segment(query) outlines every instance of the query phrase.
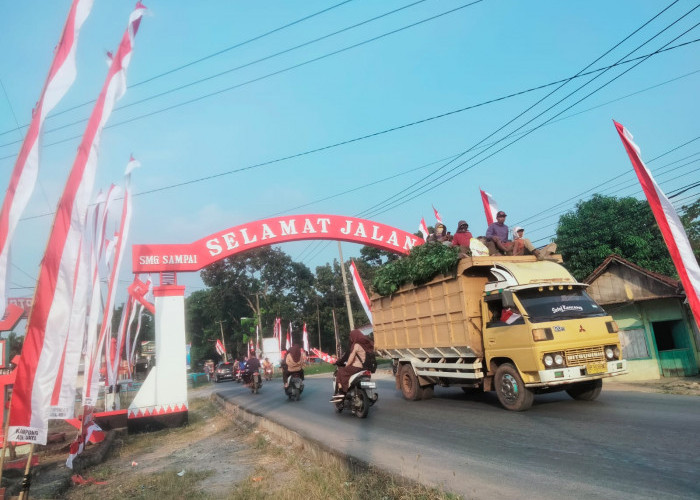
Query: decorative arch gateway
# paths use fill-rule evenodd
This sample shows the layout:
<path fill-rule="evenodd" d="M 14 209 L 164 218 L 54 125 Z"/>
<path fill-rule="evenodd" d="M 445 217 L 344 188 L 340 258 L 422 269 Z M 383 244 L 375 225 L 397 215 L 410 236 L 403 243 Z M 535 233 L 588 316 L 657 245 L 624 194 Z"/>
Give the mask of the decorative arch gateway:
<path fill-rule="evenodd" d="M 154 287 L 156 364 L 127 410 L 128 429 L 135 431 L 166 426 L 177 426 L 186 423 L 188 407 L 187 395 L 184 302 L 185 287 L 177 284 L 177 273 L 198 271 L 220 260 L 259 247 L 305 240 L 338 240 L 366 245 L 401 254 L 408 254 L 412 247 L 425 243 L 422 239 L 410 233 L 381 223 L 349 216 L 320 214 L 306 214 L 264 219 L 229 228 L 188 244 L 158 244 L 136 245 L 132 246 L 132 265 L 134 274 L 157 273 L 161 276 L 159 286 Z M 129 292 L 141 299 L 144 291 L 137 280 Z"/>

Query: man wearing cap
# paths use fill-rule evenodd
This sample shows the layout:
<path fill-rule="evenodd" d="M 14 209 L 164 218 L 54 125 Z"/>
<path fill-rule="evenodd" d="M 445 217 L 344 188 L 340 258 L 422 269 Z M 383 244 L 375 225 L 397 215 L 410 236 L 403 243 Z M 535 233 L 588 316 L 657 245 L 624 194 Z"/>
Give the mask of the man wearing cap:
<path fill-rule="evenodd" d="M 505 223 L 506 213 L 502 211 L 499 211 L 496 216 L 496 222 L 494 222 L 488 226 L 485 236 L 493 242 L 499 251 L 504 254 L 511 250 L 512 250 L 512 242 L 509 241 L 508 236 L 509 231 L 508 227 Z"/>

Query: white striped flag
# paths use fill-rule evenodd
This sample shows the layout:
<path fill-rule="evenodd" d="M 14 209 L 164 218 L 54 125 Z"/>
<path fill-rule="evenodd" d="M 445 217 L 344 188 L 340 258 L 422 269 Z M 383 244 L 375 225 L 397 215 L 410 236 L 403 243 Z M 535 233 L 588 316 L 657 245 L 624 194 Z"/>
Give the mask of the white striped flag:
<path fill-rule="evenodd" d="M 440 215 L 436 208 L 433 205 L 432 207 L 434 212 L 435 218 L 437 222 L 444 225 L 444 224 Z"/>
<path fill-rule="evenodd" d="M 615 126 L 630 159 L 644 191 L 682 283 L 692 312 L 694 316 L 696 323 L 700 325 L 700 268 L 696 260 L 684 227 L 670 201 L 661 190 L 648 169 L 641 159 L 640 148 L 632 141 L 633 135 L 621 124 L 614 122 Z"/>
<path fill-rule="evenodd" d="M 373 324 L 373 321 L 371 309 L 371 304 L 367 293 L 363 284 L 360 276 L 356 266 L 352 259 L 350 265 L 351 274 L 355 290 L 366 314 L 371 324 Z"/>
<path fill-rule="evenodd" d="M 220 355 L 223 356 L 223 355 L 225 351 L 222 341 L 219 339 L 217 339 L 215 345 L 216 352 Z"/>
<path fill-rule="evenodd" d="M 109 338 L 107 322 L 110 326 L 113 312 L 115 292 L 117 287 L 119 274 L 129 232 L 132 208 L 131 185 L 131 174 L 134 169 L 140 167 L 140 163 L 131 156 L 125 169 L 125 186 L 118 232 L 115 236 L 114 260 L 108 285 L 107 303 L 103 318 L 103 323 L 100 337 Z M 130 315 L 134 305 L 134 298 L 130 296 L 122 311 L 122 316 L 119 329 L 117 333 L 117 354 L 112 365 L 111 357 L 107 356 L 107 371 L 108 375 L 106 384 L 112 386 L 116 385 L 119 365 L 126 337 L 128 323 L 126 315 Z"/>
<path fill-rule="evenodd" d="M 0 319 L 4 315 L 6 304 L 6 290 L 10 245 L 19 220 L 32 194 L 38 176 L 40 139 L 45 118 L 65 95 L 76 78 L 75 56 L 80 29 L 91 11 L 94 0 L 74 0 L 72 4 L 59 42 L 55 49 L 48 75 L 38 101 L 33 111 L 32 118 L 15 164 L 0 212 Z"/>
<path fill-rule="evenodd" d="M 492 196 L 488 193 L 480 189 L 481 196 L 483 204 L 488 225 L 491 225 L 496 219 L 496 215 L 499 210 L 497 205 L 495 201 Z"/>
<path fill-rule="evenodd" d="M 125 91 L 125 74 L 130 58 L 134 37 L 145 8 L 139 3 L 130 16 L 129 25 L 110 67 L 106 81 L 94 107 L 58 207 L 40 270 L 33 304 L 28 320 L 25 338 L 16 377 L 10 410 L 8 440 L 46 444 L 48 425 L 48 409 L 68 328 L 78 249 L 84 228 L 88 203 L 94 182 L 97 164 L 96 159 L 101 131 L 116 101 Z"/>
<path fill-rule="evenodd" d="M 309 342 L 307 329 L 306 324 L 305 322 L 303 325 L 303 339 L 302 337 L 303 344 L 303 348 L 308 354 L 309 350 Z"/>
<path fill-rule="evenodd" d="M 429 233 L 424 219 L 422 217 L 418 228 L 422 235 L 424 240 L 427 239 Z"/>

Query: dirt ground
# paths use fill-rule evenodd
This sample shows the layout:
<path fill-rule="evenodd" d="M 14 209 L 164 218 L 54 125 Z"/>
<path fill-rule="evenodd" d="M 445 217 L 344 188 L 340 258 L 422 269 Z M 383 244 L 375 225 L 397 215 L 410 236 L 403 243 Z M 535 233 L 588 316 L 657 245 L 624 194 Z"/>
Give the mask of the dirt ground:
<path fill-rule="evenodd" d="M 171 474 L 163 479 L 177 489 L 178 482 L 188 485 L 181 491 L 175 490 L 174 498 L 184 498 L 195 495 L 205 498 L 266 498 L 276 491 L 278 498 L 294 474 L 285 455 L 295 455 L 292 449 L 277 448 L 269 436 L 245 424 L 231 422 L 231 416 L 222 412 L 208 398 L 219 386 L 212 384 L 190 390 L 190 425 L 184 428 L 134 436 L 118 435 L 111 444 L 109 452 L 100 464 L 82 471 L 82 477 L 88 481 L 106 481 L 108 485 L 92 484 L 69 487 L 71 471 L 64 466 L 68 452 L 67 448 L 75 433 L 70 426 L 58 424 L 51 432 L 66 432 L 66 440 L 40 449 L 38 453 L 41 466 L 33 479 L 31 495 L 36 498 L 65 498 L 75 500 L 94 498 L 105 500 L 113 498 L 153 498 L 158 487 L 146 480 L 158 474 Z M 604 390 L 654 392 L 700 396 L 700 377 L 688 377 L 639 382 L 605 381 Z M 16 482 L 21 474 L 16 472 L 7 475 Z M 259 489 L 264 486 L 266 493 L 261 495 Z M 420 498 L 436 498 L 430 495 Z"/>

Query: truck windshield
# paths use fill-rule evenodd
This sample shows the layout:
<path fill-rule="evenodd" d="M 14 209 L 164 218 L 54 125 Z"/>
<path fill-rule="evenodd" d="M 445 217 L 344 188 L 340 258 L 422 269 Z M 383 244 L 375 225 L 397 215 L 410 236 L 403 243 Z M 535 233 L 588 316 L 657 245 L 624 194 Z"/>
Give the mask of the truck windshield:
<path fill-rule="evenodd" d="M 530 289 L 517 292 L 517 296 L 528 315 L 531 322 L 541 322 L 588 317 L 603 316 L 607 313 L 582 289 L 564 290 L 546 290 Z"/>

